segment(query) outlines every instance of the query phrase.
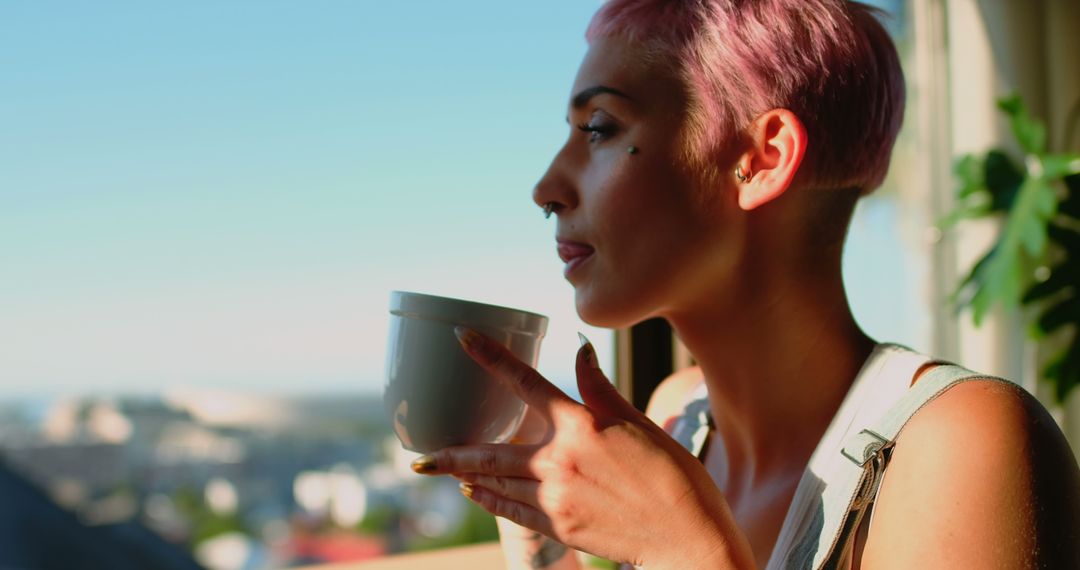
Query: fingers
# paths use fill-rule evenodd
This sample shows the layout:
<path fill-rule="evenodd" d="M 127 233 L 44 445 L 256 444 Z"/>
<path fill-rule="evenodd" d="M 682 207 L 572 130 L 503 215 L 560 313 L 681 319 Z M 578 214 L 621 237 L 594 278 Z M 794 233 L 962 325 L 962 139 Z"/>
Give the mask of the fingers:
<path fill-rule="evenodd" d="M 524 402 L 536 408 L 544 414 L 549 416 L 553 407 L 566 404 L 576 405 L 576 403 L 532 368 L 518 359 L 505 347 L 468 328 L 455 326 L 455 333 L 466 352 L 479 364 L 500 379 L 509 382 L 512 388 Z"/>
<path fill-rule="evenodd" d="M 461 493 L 493 515 L 507 519 L 517 524 L 541 533 L 549 537 L 554 537 L 555 533 L 551 519 L 537 508 L 501 496 L 480 486 L 468 483 L 461 483 Z"/>
<path fill-rule="evenodd" d="M 617 389 L 605 376 L 599 365 L 594 347 L 585 336 L 579 333 L 582 344 L 577 356 L 576 365 L 576 372 L 579 391 L 585 405 L 592 409 L 600 411 L 625 419 L 636 419 L 643 415 L 627 401 L 622 396 Z"/>
<path fill-rule="evenodd" d="M 540 484 L 538 480 L 513 477 L 497 477 L 467 473 L 454 475 L 459 481 L 489 490 L 499 496 L 537 509 L 541 509 L 538 496 Z"/>
<path fill-rule="evenodd" d="M 509 445 L 490 444 L 486 445 L 467 446 L 443 449 L 420 457 L 410 465 L 415 472 L 425 475 L 432 475 L 470 473 L 504 477 L 518 477 L 537 478 L 529 463 L 538 448 L 531 445 Z"/>

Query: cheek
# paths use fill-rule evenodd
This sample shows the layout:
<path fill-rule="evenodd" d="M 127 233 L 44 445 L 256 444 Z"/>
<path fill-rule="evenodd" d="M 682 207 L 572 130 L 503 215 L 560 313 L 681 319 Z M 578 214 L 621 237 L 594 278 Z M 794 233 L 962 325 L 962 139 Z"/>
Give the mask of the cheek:
<path fill-rule="evenodd" d="M 632 219 L 643 216 L 661 200 L 668 196 L 672 180 L 671 175 L 653 164 L 628 156 L 614 159 L 603 172 L 597 172 L 586 181 L 587 187 L 595 189 L 592 197 L 595 214 L 600 218 L 593 221 L 598 224 L 607 225 L 609 217 L 618 220 Z"/>
<path fill-rule="evenodd" d="M 678 272 L 678 266 L 687 262 L 686 255 L 702 247 L 702 240 L 712 239 L 699 211 L 688 203 L 686 189 L 673 183 L 670 176 L 650 176 L 648 172 L 628 172 L 626 178 L 605 188 L 598 189 L 590 222 L 597 233 L 607 269 L 625 277 L 611 286 L 652 289 L 666 276 Z"/>

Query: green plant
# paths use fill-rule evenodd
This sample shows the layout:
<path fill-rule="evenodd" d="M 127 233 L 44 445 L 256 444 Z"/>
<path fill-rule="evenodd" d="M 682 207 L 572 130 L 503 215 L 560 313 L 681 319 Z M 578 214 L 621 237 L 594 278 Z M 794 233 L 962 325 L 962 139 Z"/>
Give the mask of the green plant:
<path fill-rule="evenodd" d="M 1036 339 L 1069 326 L 1071 335 L 1064 350 L 1053 358 L 1041 375 L 1053 385 L 1056 398 L 1063 402 L 1070 390 L 1080 384 L 1080 154 L 1052 154 L 1047 151 L 1045 124 L 1031 117 L 1019 95 L 998 100 L 998 106 L 1009 118 L 1011 129 L 1024 155 L 1022 161 L 1015 161 L 1003 150 L 992 150 L 983 156 L 965 155 L 956 162 L 955 173 L 960 183 L 957 208 L 943 223 L 950 226 L 963 219 L 1004 216 L 1004 226 L 995 244 L 974 266 L 953 295 L 954 304 L 959 308 L 970 307 L 977 327 L 995 302 L 1012 309 L 1024 305 L 1037 310 L 1029 331 Z"/>

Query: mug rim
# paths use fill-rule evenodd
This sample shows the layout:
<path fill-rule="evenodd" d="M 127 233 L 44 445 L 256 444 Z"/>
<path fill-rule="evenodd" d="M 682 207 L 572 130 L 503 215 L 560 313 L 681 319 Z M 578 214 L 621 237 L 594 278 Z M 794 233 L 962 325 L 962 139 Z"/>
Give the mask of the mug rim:
<path fill-rule="evenodd" d="M 544 315 L 520 309 L 461 299 L 408 291 L 396 290 L 391 292 L 390 313 L 395 316 L 447 322 L 449 324 L 460 324 L 481 327 L 492 327 L 541 337 L 545 335 L 549 318 Z"/>

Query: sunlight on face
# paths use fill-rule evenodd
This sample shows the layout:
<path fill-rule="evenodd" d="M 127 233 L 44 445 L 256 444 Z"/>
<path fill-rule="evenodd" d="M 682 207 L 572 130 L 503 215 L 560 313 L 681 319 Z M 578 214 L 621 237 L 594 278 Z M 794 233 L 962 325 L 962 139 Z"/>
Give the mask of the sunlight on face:
<path fill-rule="evenodd" d="M 538 203 L 556 202 L 559 240 L 573 245 L 576 256 L 566 264 L 566 277 L 575 287 L 577 308 L 583 320 L 598 326 L 621 327 L 693 304 L 702 270 L 713 270 L 724 257 L 715 247 L 723 238 L 724 221 L 701 206 L 701 189 L 685 165 L 682 143 L 687 106 L 684 85 L 670 74 L 644 65 L 641 50 L 616 37 L 596 39 L 582 64 L 574 84 L 568 118 L 571 125 L 571 135 L 537 186 L 534 197 Z"/>

